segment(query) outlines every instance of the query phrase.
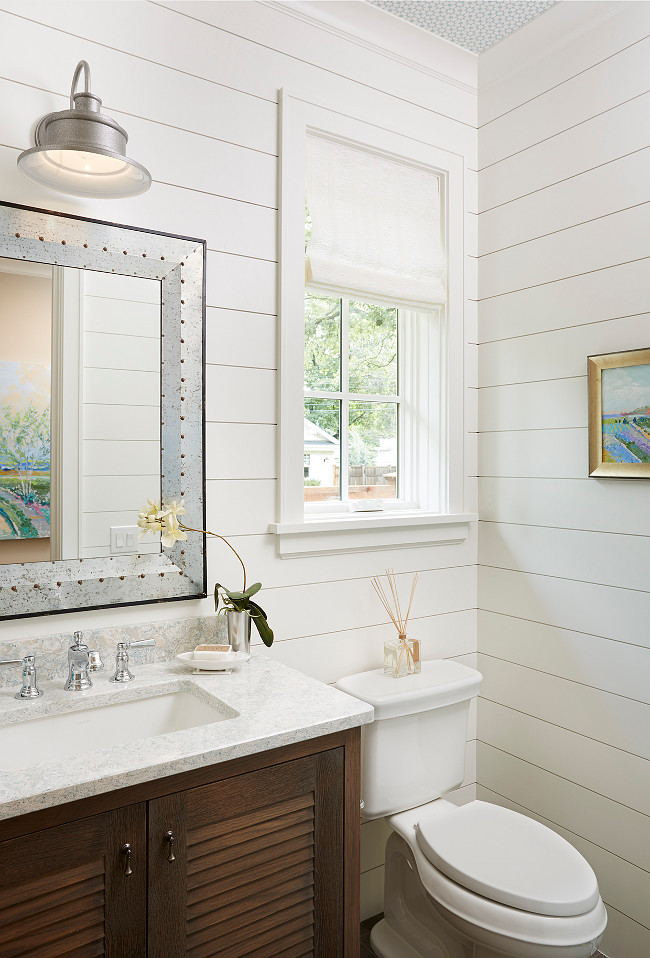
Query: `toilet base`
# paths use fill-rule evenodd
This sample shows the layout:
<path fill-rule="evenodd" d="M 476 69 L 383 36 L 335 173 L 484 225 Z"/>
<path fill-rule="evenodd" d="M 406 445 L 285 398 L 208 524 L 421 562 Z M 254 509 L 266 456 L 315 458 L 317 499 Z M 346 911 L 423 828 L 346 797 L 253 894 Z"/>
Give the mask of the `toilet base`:
<path fill-rule="evenodd" d="M 370 940 L 373 949 L 380 958 L 587 958 L 596 953 L 596 943 L 561 947 L 505 939 L 499 934 L 488 944 L 470 939 L 471 929 L 457 926 L 466 924 L 452 914 L 447 915 L 440 905 L 434 902 L 421 883 L 415 859 L 407 843 L 394 832 L 389 838 L 386 846 L 385 873 L 384 919 L 372 928 Z"/>

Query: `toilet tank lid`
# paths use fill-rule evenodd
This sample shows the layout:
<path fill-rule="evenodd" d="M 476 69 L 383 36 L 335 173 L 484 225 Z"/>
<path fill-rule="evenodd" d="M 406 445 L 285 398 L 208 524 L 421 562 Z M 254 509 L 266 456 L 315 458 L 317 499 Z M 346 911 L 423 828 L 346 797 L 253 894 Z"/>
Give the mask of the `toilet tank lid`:
<path fill-rule="evenodd" d="M 469 699 L 477 694 L 482 680 L 481 674 L 472 668 L 451 660 L 422 661 L 422 671 L 418 674 L 404 676 L 397 679 L 385 675 L 382 668 L 355 674 L 343 678 L 334 684 L 339 689 L 366 702 L 374 707 L 376 720 L 398 717 L 449 705 Z"/>

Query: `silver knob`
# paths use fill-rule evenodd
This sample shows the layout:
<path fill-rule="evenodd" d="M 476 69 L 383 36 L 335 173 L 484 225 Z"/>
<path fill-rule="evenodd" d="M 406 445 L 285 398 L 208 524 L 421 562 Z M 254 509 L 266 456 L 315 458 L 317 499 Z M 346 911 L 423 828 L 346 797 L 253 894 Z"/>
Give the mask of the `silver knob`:
<path fill-rule="evenodd" d="M 142 640 L 122 642 L 117 644 L 116 665 L 116 669 L 112 681 L 120 683 L 128 682 L 133 680 L 134 676 L 129 669 L 129 654 L 128 649 L 133 648 L 148 647 L 155 646 L 155 639 L 144 639 Z"/>
<path fill-rule="evenodd" d="M 0 660 L 0 666 L 9 665 L 23 665 L 23 684 L 21 690 L 16 694 L 15 698 L 20 699 L 29 699 L 41 696 L 44 693 L 37 687 L 36 680 L 35 657 L 32 655 L 28 655 L 21 659 L 9 660 Z"/>

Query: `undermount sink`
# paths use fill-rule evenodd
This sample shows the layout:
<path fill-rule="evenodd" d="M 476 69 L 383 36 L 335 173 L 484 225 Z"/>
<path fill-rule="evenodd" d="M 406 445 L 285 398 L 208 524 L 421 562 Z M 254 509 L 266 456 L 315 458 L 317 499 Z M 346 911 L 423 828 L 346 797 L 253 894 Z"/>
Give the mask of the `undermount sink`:
<path fill-rule="evenodd" d="M 92 751 L 106 746 L 126 744 L 150 737 L 229 720 L 237 716 L 236 712 L 225 704 L 211 705 L 184 689 L 112 704 L 98 705 L 85 709 L 31 719 L 0 727 L 0 770 L 25 769 L 43 761 L 57 762 L 72 756 L 83 756 Z"/>

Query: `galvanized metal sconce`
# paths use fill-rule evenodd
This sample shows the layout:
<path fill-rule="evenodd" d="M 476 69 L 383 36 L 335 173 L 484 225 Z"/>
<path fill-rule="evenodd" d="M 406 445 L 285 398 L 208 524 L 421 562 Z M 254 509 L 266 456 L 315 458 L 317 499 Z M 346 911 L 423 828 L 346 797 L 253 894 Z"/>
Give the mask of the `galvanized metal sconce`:
<path fill-rule="evenodd" d="M 36 146 L 21 153 L 17 161 L 18 167 L 23 174 L 40 184 L 62 192 L 78 196 L 97 198 L 118 198 L 134 196 L 144 192 L 151 186 L 151 175 L 145 167 L 126 156 L 127 133 L 117 122 L 101 112 L 101 99 L 90 92 L 90 67 L 83 59 L 77 64 L 72 83 L 69 109 L 44 116 L 37 125 L 35 133 Z M 75 93 L 82 71 L 84 75 L 84 91 Z"/>

